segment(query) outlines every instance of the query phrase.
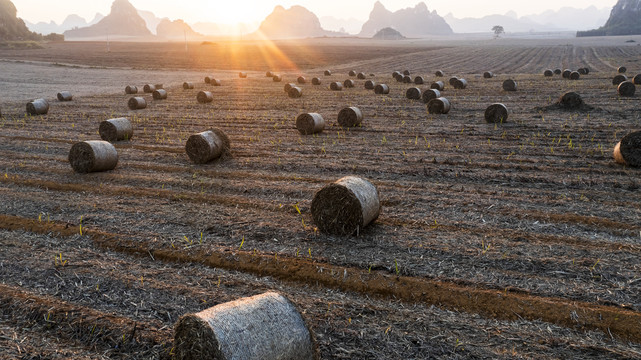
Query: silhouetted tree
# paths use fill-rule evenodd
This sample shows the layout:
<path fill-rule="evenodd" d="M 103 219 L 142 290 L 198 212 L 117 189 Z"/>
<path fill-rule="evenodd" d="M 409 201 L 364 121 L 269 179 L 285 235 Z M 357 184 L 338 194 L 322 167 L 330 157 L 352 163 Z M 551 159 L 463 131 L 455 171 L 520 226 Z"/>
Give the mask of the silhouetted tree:
<path fill-rule="evenodd" d="M 497 25 L 491 29 L 494 33 L 497 38 L 502 34 L 505 33 L 503 26 Z"/>

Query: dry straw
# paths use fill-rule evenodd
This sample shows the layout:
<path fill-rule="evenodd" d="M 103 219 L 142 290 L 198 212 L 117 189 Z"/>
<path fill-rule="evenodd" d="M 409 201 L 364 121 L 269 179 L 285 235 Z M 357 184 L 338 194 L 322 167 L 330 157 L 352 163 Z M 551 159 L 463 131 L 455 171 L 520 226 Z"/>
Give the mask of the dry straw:
<path fill-rule="evenodd" d="M 451 109 L 451 105 L 448 99 L 444 97 L 440 97 L 435 99 L 430 100 L 427 104 L 427 110 L 429 114 L 448 114 Z"/>
<path fill-rule="evenodd" d="M 583 100 L 579 94 L 575 92 L 565 92 L 559 99 L 559 104 L 562 108 L 569 109 L 575 109 L 580 108 L 584 104 Z"/>
<path fill-rule="evenodd" d="M 390 90 L 389 86 L 386 84 L 377 84 L 374 88 L 374 90 L 375 94 L 379 94 L 380 95 L 385 94 L 389 94 Z"/>
<path fill-rule="evenodd" d="M 422 97 L 423 102 L 427 104 L 428 103 L 433 99 L 435 99 L 441 97 L 441 94 L 439 90 L 433 89 L 428 89 L 424 91 Z"/>
<path fill-rule="evenodd" d="M 351 127 L 360 126 L 363 119 L 363 115 L 360 109 L 356 107 L 346 107 L 339 112 L 337 120 L 340 126 L 345 127 Z"/>
<path fill-rule="evenodd" d="M 491 123 L 503 123 L 507 121 L 508 117 L 508 111 L 507 107 L 503 104 L 499 103 L 496 103 L 489 106 L 486 110 L 484 115 L 486 122 Z"/>
<path fill-rule="evenodd" d="M 378 218 L 381 208 L 378 190 L 372 183 L 365 179 L 353 176 L 348 176 L 324 187 L 315 194 L 311 204 L 311 210 L 314 222 L 321 232 L 339 236 L 359 234 L 363 228 Z"/>
<path fill-rule="evenodd" d="M 641 167 L 641 131 L 637 131 L 624 136 L 621 140 L 615 147 L 613 155 L 616 162 L 625 165 L 633 167 Z"/>
<path fill-rule="evenodd" d="M 116 167 L 118 160 L 118 154 L 114 146 L 110 143 L 106 141 L 96 140 L 75 143 L 71 148 L 68 157 L 68 161 L 75 172 L 80 173 L 86 173 L 112 170 Z"/>
<path fill-rule="evenodd" d="M 316 77 L 312 78 L 312 82 L 311 80 L 312 85 L 321 85 L 321 83 L 322 83 L 320 78 Z"/>
<path fill-rule="evenodd" d="M 26 104 L 26 112 L 30 115 L 42 115 L 47 114 L 49 109 L 49 105 L 47 101 L 43 98 L 39 98 L 31 101 Z"/>
<path fill-rule="evenodd" d="M 136 94 L 138 93 L 138 89 L 137 87 L 132 85 L 128 85 L 127 87 L 126 85 L 125 92 L 127 94 Z"/>
<path fill-rule="evenodd" d="M 288 360 L 315 360 L 319 358 L 313 336 L 296 307 L 287 298 L 277 293 L 270 292 L 218 305 L 194 314 L 187 314 L 179 318 L 175 326 L 174 345 L 174 360 Z"/>
<path fill-rule="evenodd" d="M 99 132 L 101 139 L 106 141 L 113 142 L 124 140 L 130 140 L 133 135 L 133 127 L 130 121 L 126 118 L 115 118 L 107 120 L 101 122 L 99 126 Z"/>
<path fill-rule="evenodd" d="M 502 85 L 504 91 L 517 91 L 517 83 L 516 81 L 512 79 L 507 79 L 509 80 L 505 80 Z"/>
<path fill-rule="evenodd" d="M 364 88 L 368 90 L 373 90 L 375 88 L 376 84 L 375 82 L 371 80 L 367 80 L 364 84 Z"/>
<path fill-rule="evenodd" d="M 167 91 L 163 89 L 156 89 L 152 94 L 153 99 L 156 100 L 162 100 L 167 99 Z"/>
<path fill-rule="evenodd" d="M 58 93 L 57 94 L 57 99 L 62 102 L 65 101 L 72 101 L 73 96 L 72 96 L 71 92 L 67 91 L 62 91 Z"/>
<path fill-rule="evenodd" d="M 144 109 L 147 107 L 147 103 L 144 97 L 131 97 L 128 101 L 128 105 L 129 109 L 133 110 L 137 110 Z"/>
<path fill-rule="evenodd" d="M 209 103 L 213 101 L 213 95 L 211 92 L 207 91 L 200 91 L 197 95 L 197 101 L 200 103 Z"/>
<path fill-rule="evenodd" d="M 421 91 L 420 89 L 416 87 L 412 87 L 412 88 L 407 89 L 406 94 L 406 98 L 409 99 L 413 100 L 417 100 L 421 99 L 422 95 Z"/>
<path fill-rule="evenodd" d="M 222 130 L 216 129 L 212 129 L 197 134 L 191 135 L 187 140 L 185 148 L 187 154 L 191 161 L 197 164 L 204 164 L 216 159 L 229 156 L 230 154 L 230 141 L 226 134 Z"/>
<path fill-rule="evenodd" d="M 143 88 L 144 93 L 154 93 L 152 92 L 156 90 L 156 87 L 154 85 L 150 84 L 145 84 Z"/>
<path fill-rule="evenodd" d="M 302 95 L 302 89 L 296 86 L 293 87 L 292 86 L 288 92 L 288 96 L 291 98 L 300 98 Z"/>
<path fill-rule="evenodd" d="M 339 82 L 332 82 L 330 85 L 330 89 L 333 91 L 341 91 L 343 87 L 343 84 Z"/>
<path fill-rule="evenodd" d="M 183 85 L 183 89 L 186 90 L 194 89 L 194 84 L 190 82 L 184 82 Z"/>
<path fill-rule="evenodd" d="M 617 89 L 619 95 L 622 96 L 626 97 L 630 97 L 634 96 L 636 90 L 636 86 L 633 82 L 629 81 L 625 81 L 621 83 L 620 83 Z"/>
<path fill-rule="evenodd" d="M 296 120 L 296 127 L 299 132 L 304 135 L 309 135 L 322 132 L 325 127 L 325 122 L 323 118 L 320 114 L 316 113 L 303 113 L 298 116 Z"/>

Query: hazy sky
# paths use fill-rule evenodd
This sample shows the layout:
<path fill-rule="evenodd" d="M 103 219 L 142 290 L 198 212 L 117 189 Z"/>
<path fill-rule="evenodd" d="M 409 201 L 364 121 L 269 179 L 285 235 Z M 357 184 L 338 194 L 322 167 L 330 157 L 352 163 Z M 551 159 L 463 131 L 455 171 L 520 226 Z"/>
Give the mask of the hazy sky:
<path fill-rule="evenodd" d="M 153 11 L 157 17 L 167 17 L 173 20 L 182 19 L 191 23 L 202 21 L 226 23 L 261 21 L 279 4 L 287 8 L 293 5 L 301 5 L 316 13 L 319 17 L 328 16 L 366 20 L 376 0 L 204 0 L 129 0 L 137 9 Z M 582 8 L 594 5 L 600 8 L 613 6 L 617 0 L 540 0 L 533 1 L 513 0 L 492 0 L 488 1 L 470 0 L 443 0 L 438 1 L 425 1 L 430 10 L 436 10 L 443 16 L 451 12 L 457 17 L 480 17 L 491 14 L 504 14 L 512 9 L 520 16 L 542 12 L 548 9 L 556 10 L 564 6 Z M 18 16 L 31 22 L 55 20 L 59 25 L 68 14 L 77 14 L 90 21 L 98 12 L 104 15 L 109 13 L 112 0 L 12 0 L 18 10 Z M 403 8 L 415 6 L 421 0 L 381 0 L 386 8 L 393 11 Z"/>

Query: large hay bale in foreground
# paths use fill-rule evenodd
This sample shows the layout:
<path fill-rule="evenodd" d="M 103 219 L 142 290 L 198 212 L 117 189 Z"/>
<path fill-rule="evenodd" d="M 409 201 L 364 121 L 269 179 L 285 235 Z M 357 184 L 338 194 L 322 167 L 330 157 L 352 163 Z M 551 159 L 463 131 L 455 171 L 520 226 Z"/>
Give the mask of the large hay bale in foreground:
<path fill-rule="evenodd" d="M 634 96 L 636 90 L 636 86 L 633 82 L 629 81 L 625 81 L 621 83 L 620 83 L 617 89 L 619 95 L 622 96 L 626 97 L 630 97 Z"/>
<path fill-rule="evenodd" d="M 455 89 L 464 89 L 466 88 L 468 84 L 466 80 L 462 78 L 458 78 L 454 83 L 453 86 Z"/>
<path fill-rule="evenodd" d="M 118 160 L 118 154 L 114 146 L 110 143 L 106 141 L 96 140 L 86 141 L 76 143 L 72 146 L 68 156 L 68 161 L 75 172 L 80 173 L 84 173 L 106 171 L 114 169 L 116 167 Z"/>
<path fill-rule="evenodd" d="M 375 94 L 380 94 L 378 95 L 385 94 L 389 94 L 390 90 L 389 86 L 386 84 L 377 84 L 374 88 L 374 90 Z"/>
<path fill-rule="evenodd" d="M 362 229 L 373 221 L 379 216 L 381 208 L 378 191 L 372 183 L 365 179 L 353 176 L 348 176 L 324 187 L 315 194 L 311 204 L 311 210 L 314 222 L 321 232 L 336 235 L 346 235 L 359 234 Z"/>
<path fill-rule="evenodd" d="M 444 85 L 443 81 L 435 81 L 437 82 L 433 82 L 430 86 L 431 89 L 435 89 L 441 91 L 445 90 L 444 89 Z"/>
<path fill-rule="evenodd" d="M 138 93 L 138 89 L 137 86 L 129 85 L 127 87 L 126 85 L 125 92 L 127 94 L 136 94 Z"/>
<path fill-rule="evenodd" d="M 166 90 L 164 89 L 156 89 L 152 94 L 153 99 L 156 100 L 166 100 L 168 95 Z"/>
<path fill-rule="evenodd" d="M 641 167 L 641 131 L 637 131 L 624 136 L 621 140 L 615 147 L 613 155 L 616 162 L 625 165 L 633 167 Z"/>
<path fill-rule="evenodd" d="M 343 87 L 343 84 L 339 82 L 332 82 L 330 85 L 330 89 L 333 91 L 341 91 Z"/>
<path fill-rule="evenodd" d="M 312 82 L 311 80 L 312 85 L 321 85 L 321 83 L 322 83 L 320 78 L 316 77 L 312 78 Z"/>
<path fill-rule="evenodd" d="M 194 89 L 194 84 L 190 82 L 184 82 L 183 85 L 183 89 L 186 90 Z"/>
<path fill-rule="evenodd" d="M 49 109 L 49 105 L 47 101 L 43 98 L 39 98 L 31 101 L 26 104 L 26 112 L 30 115 L 42 115 L 47 114 Z"/>
<path fill-rule="evenodd" d="M 507 107 L 503 104 L 499 103 L 495 103 L 486 108 L 484 115 L 486 122 L 491 123 L 503 123 L 507 121 L 508 117 L 508 112 Z"/>
<path fill-rule="evenodd" d="M 620 74 L 621 75 L 617 75 L 613 78 L 612 83 L 613 85 L 617 86 L 621 83 L 628 80 L 627 76 Z"/>
<path fill-rule="evenodd" d="M 406 93 L 406 97 L 407 99 L 416 100 L 421 99 L 422 94 L 420 89 L 416 87 L 412 87 L 412 88 L 407 89 Z"/>
<path fill-rule="evenodd" d="M 156 89 L 155 85 L 149 84 L 145 84 L 143 88 L 144 93 L 153 93 Z"/>
<path fill-rule="evenodd" d="M 580 107 L 584 104 L 583 100 L 579 94 L 575 92 L 565 92 L 559 99 L 559 105 L 564 108 L 569 109 L 575 109 Z"/>
<path fill-rule="evenodd" d="M 282 360 L 288 359 L 305 360 L 315 360 L 319 358 L 315 348 L 313 336 L 297 309 L 288 299 L 277 293 L 270 292 L 218 305 L 197 313 L 184 315 L 176 322 L 174 338 L 174 360 Z"/>
<path fill-rule="evenodd" d="M 353 80 L 349 79 L 348 79 L 343 82 L 343 86 L 346 88 L 353 88 L 355 85 Z"/>
<path fill-rule="evenodd" d="M 133 127 L 130 121 L 126 118 L 113 118 L 101 122 L 99 126 L 99 132 L 101 139 L 106 141 L 113 142 L 124 140 L 130 140 L 133 135 Z"/>
<path fill-rule="evenodd" d="M 341 110 L 338 115 L 337 119 L 340 126 L 345 127 L 353 127 L 361 125 L 363 119 L 363 115 L 360 109 L 356 107 L 346 107 Z"/>
<path fill-rule="evenodd" d="M 544 76 L 547 77 L 552 77 L 554 74 L 553 70 L 549 69 L 546 69 L 544 72 Z"/>
<path fill-rule="evenodd" d="M 429 103 L 430 100 L 435 99 L 441 97 L 441 94 L 439 90 L 435 89 L 428 89 L 423 92 L 422 99 L 425 104 Z"/>
<path fill-rule="evenodd" d="M 424 78 L 421 76 L 416 76 L 414 79 L 414 84 L 421 85 L 423 85 L 425 82 Z"/>
<path fill-rule="evenodd" d="M 487 71 L 485 73 L 484 71 L 483 77 L 487 79 L 493 78 L 494 76 L 493 72 Z"/>
<path fill-rule="evenodd" d="M 323 118 L 320 114 L 316 113 L 303 113 L 298 116 L 296 120 L 296 127 L 299 132 L 304 135 L 308 135 L 322 132 L 325 127 L 325 122 Z"/>
<path fill-rule="evenodd" d="M 200 103 L 208 103 L 213 102 L 213 95 L 211 92 L 207 91 L 200 91 L 197 95 L 197 101 Z"/>
<path fill-rule="evenodd" d="M 62 91 L 58 93 L 57 92 L 57 97 L 58 101 L 64 102 L 65 101 L 72 101 L 73 97 L 70 91 Z"/>
<path fill-rule="evenodd" d="M 216 159 L 230 154 L 230 141 L 226 134 L 222 130 L 216 129 L 206 131 L 192 135 L 187 140 L 185 148 L 187 154 L 191 161 L 197 164 L 204 164 Z"/>
<path fill-rule="evenodd" d="M 440 97 L 435 99 L 430 100 L 427 104 L 427 108 L 428 114 L 448 114 L 451 109 L 451 105 L 448 99 L 444 97 Z"/>
<path fill-rule="evenodd" d="M 618 73 L 622 74 L 627 72 L 627 68 L 624 66 L 622 66 L 618 68 L 617 71 Z"/>
<path fill-rule="evenodd" d="M 302 95 L 302 90 L 300 87 L 294 86 L 295 87 L 291 87 L 288 92 L 288 96 L 291 98 L 300 98 Z"/>
<path fill-rule="evenodd" d="M 128 101 L 128 105 L 129 109 L 133 110 L 137 110 L 144 109 L 147 107 L 147 103 L 144 97 L 131 97 Z"/>
<path fill-rule="evenodd" d="M 505 80 L 502 85 L 504 91 L 517 91 L 517 83 L 516 81 L 512 79 L 507 79 L 509 80 Z"/>
<path fill-rule="evenodd" d="M 364 84 L 364 88 L 368 90 L 373 90 L 375 88 L 376 84 L 375 82 L 371 80 L 367 80 Z"/>

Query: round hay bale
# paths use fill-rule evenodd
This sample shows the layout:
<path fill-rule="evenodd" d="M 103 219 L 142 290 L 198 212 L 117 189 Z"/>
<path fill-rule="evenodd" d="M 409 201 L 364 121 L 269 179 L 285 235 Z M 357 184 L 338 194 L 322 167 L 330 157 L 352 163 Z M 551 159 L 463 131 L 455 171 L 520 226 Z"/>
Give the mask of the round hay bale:
<path fill-rule="evenodd" d="M 277 293 L 270 292 L 218 305 L 194 314 L 187 314 L 179 318 L 175 326 L 173 360 L 230 360 L 287 359 L 314 360 L 318 359 L 312 334 L 297 309 L 288 299 Z"/>
<path fill-rule="evenodd" d="M 410 75 L 410 71 L 408 70 L 404 70 L 402 74 L 405 76 L 409 76 Z"/>
<path fill-rule="evenodd" d="M 404 77 L 403 75 L 402 82 L 405 83 L 410 84 L 414 81 L 413 80 L 410 75 L 405 75 Z"/>
<path fill-rule="evenodd" d="M 484 71 L 483 77 L 487 79 L 493 78 L 494 76 L 493 72 L 487 71 L 485 73 Z"/>
<path fill-rule="evenodd" d="M 156 100 L 163 100 L 167 99 L 167 91 L 163 89 L 156 89 L 152 94 L 153 99 Z"/>
<path fill-rule="evenodd" d="M 183 89 L 185 90 L 194 89 L 194 84 L 190 82 L 184 82 L 183 85 Z"/>
<path fill-rule="evenodd" d="M 311 204 L 311 210 L 314 222 L 322 232 L 334 235 L 342 236 L 356 234 L 358 235 L 363 228 L 378 218 L 381 207 L 377 188 L 368 180 L 353 176 L 348 176 L 324 187 L 315 194 Z"/>
<path fill-rule="evenodd" d="M 454 86 L 454 84 L 458 79 L 458 77 L 451 77 L 448 82 L 450 86 Z"/>
<path fill-rule="evenodd" d="M 569 79 L 572 72 L 571 70 L 567 69 L 565 69 L 562 73 L 562 77 L 566 79 Z"/>
<path fill-rule="evenodd" d="M 579 94 L 575 92 L 565 92 L 559 99 L 559 106 L 560 104 L 563 108 L 570 109 L 575 109 L 580 107 L 584 104 L 583 100 Z"/>
<path fill-rule="evenodd" d="M 441 97 L 441 94 L 439 90 L 435 89 L 428 89 L 423 92 L 422 97 L 423 102 L 427 104 L 430 100 L 435 99 Z"/>
<path fill-rule="evenodd" d="M 356 107 L 346 107 L 341 110 L 338 115 L 338 122 L 340 126 L 345 127 L 353 127 L 361 125 L 363 119 L 363 115 L 360 109 Z"/>
<path fill-rule="evenodd" d="M 357 74 L 354 70 L 350 70 L 348 73 L 348 75 L 353 77 L 357 75 Z"/>
<path fill-rule="evenodd" d="M 210 84 L 211 83 L 213 79 L 216 79 L 212 76 L 206 76 L 204 80 L 206 84 Z"/>
<path fill-rule="evenodd" d="M 332 74 L 330 70 L 325 70 L 324 72 L 324 76 L 331 76 Z"/>
<path fill-rule="evenodd" d="M 268 77 L 273 77 L 274 75 L 271 71 L 267 71 L 265 76 Z"/>
<path fill-rule="evenodd" d="M 325 122 L 323 118 L 320 114 L 316 113 L 303 113 L 298 116 L 296 120 L 296 127 L 302 135 L 309 135 L 322 132 L 325 126 Z"/>
<path fill-rule="evenodd" d="M 99 126 L 99 133 L 102 140 L 112 142 L 120 141 L 125 140 L 130 140 L 133 135 L 133 127 L 130 121 L 126 118 L 115 118 L 107 120 L 101 122 Z"/>
<path fill-rule="evenodd" d="M 230 140 L 224 132 L 218 129 L 214 129 L 191 135 L 188 139 L 185 146 L 186 152 L 191 161 L 197 164 L 202 164 L 207 163 L 222 156 L 228 155 L 230 152 Z"/>
<path fill-rule="evenodd" d="M 614 153 L 614 158 L 617 163 L 633 167 L 641 167 L 641 131 L 637 131 L 624 136 L 619 143 L 615 146 Z"/>
<path fill-rule="evenodd" d="M 389 94 L 389 92 L 390 90 L 388 85 L 386 84 L 377 84 L 374 88 L 375 95 L 376 94 L 380 94 L 378 95 L 385 94 Z"/>
<path fill-rule="evenodd" d="M 343 87 L 343 84 L 339 82 L 332 82 L 330 85 L 330 89 L 333 91 L 341 91 Z"/>
<path fill-rule="evenodd" d="M 99 140 L 76 142 L 71 148 L 68 157 L 68 161 L 75 172 L 80 173 L 98 172 L 111 170 L 116 167 L 118 160 L 118 154 L 114 146 L 110 142 Z"/>
<path fill-rule="evenodd" d="M 491 123 L 503 123 L 507 121 L 508 117 L 508 112 L 507 107 L 503 104 L 499 103 L 495 103 L 486 108 L 484 115 L 486 122 Z"/>
<path fill-rule="evenodd" d="M 455 81 L 453 85 L 455 89 L 464 89 L 466 88 L 468 84 L 466 80 L 462 78 L 460 78 Z"/>
<path fill-rule="evenodd" d="M 155 86 L 150 84 L 145 84 L 143 88 L 144 93 L 152 93 L 156 90 Z"/>
<path fill-rule="evenodd" d="M 247 78 L 247 73 L 245 72 L 239 72 L 239 78 Z"/>
<path fill-rule="evenodd" d="M 210 84 L 210 85 L 215 86 L 221 86 L 221 81 L 218 79 L 211 79 Z"/>
<path fill-rule="evenodd" d="M 641 74 L 637 74 L 633 79 L 633 83 L 636 85 L 640 85 L 641 83 Z"/>
<path fill-rule="evenodd" d="M 515 80 L 509 79 L 507 80 L 505 80 L 502 85 L 504 91 L 517 91 L 517 83 Z"/>
<path fill-rule="evenodd" d="M 544 76 L 547 77 L 552 77 L 554 74 L 553 70 L 549 69 L 546 69 L 544 72 Z"/>
<path fill-rule="evenodd" d="M 628 80 L 627 76 L 621 74 L 615 76 L 612 81 L 612 84 L 617 86 L 621 83 Z"/>
<path fill-rule="evenodd" d="M 556 75 L 560 75 L 562 74 L 562 70 L 558 68 L 554 70 L 554 74 Z"/>
<path fill-rule="evenodd" d="M 366 74 L 362 72 L 361 72 L 357 74 L 357 79 L 361 79 L 362 80 L 366 79 Z"/>
<path fill-rule="evenodd" d="M 589 75 L 590 71 L 591 70 L 587 67 L 585 67 L 583 68 L 585 75 Z"/>
<path fill-rule="evenodd" d="M 62 102 L 65 101 L 71 101 L 73 97 L 72 96 L 71 92 L 67 91 L 62 91 L 58 93 L 57 94 L 57 99 Z"/>
<path fill-rule="evenodd" d="M 147 107 L 147 103 L 144 97 L 131 97 L 128 101 L 128 105 L 129 109 L 133 110 L 137 110 L 144 109 Z"/>
<path fill-rule="evenodd" d="M 321 85 L 321 79 L 317 77 L 313 77 L 311 83 L 312 81 L 312 85 Z"/>
<path fill-rule="evenodd" d="M 421 76 L 416 76 L 414 79 L 414 84 L 421 85 L 423 85 L 425 82 L 424 78 Z"/>
<path fill-rule="evenodd" d="M 636 90 L 636 86 L 633 82 L 629 81 L 625 81 L 621 83 L 620 83 L 617 89 L 619 95 L 622 96 L 626 97 L 630 97 L 634 96 Z"/>
<path fill-rule="evenodd" d="M 445 90 L 444 89 L 444 83 L 441 81 L 435 81 L 437 82 L 433 82 L 430 86 L 431 89 L 435 89 L 441 91 Z"/>
<path fill-rule="evenodd" d="M 42 98 L 37 99 L 33 100 L 26 104 L 26 112 L 30 115 L 42 115 L 47 114 L 49 109 L 49 105 L 47 101 Z"/>
<path fill-rule="evenodd" d="M 282 81 L 282 77 L 279 75 L 274 75 L 272 78 L 273 82 L 280 82 Z"/>
<path fill-rule="evenodd" d="M 627 72 L 627 68 L 624 66 L 622 66 L 617 69 L 618 73 L 622 74 Z"/>
<path fill-rule="evenodd" d="M 399 74 L 399 75 L 394 78 L 398 81 L 396 82 L 403 82 L 404 80 L 404 76 L 401 74 Z"/>
<path fill-rule="evenodd" d="M 284 85 L 284 91 L 285 93 L 289 93 L 289 91 L 291 88 L 296 86 L 296 84 L 292 83 L 288 83 Z"/>
<path fill-rule="evenodd" d="M 138 92 L 138 88 L 136 86 L 128 85 L 127 87 L 126 85 L 125 92 L 127 94 L 137 94 Z"/>
<path fill-rule="evenodd" d="M 197 101 L 200 103 L 208 103 L 213 102 L 213 95 L 211 92 L 207 91 L 200 91 L 197 95 Z"/>
<path fill-rule="evenodd" d="M 576 71 L 581 75 L 586 75 L 586 73 L 585 68 L 580 68 Z"/>
<path fill-rule="evenodd" d="M 348 80 L 345 80 L 343 84 L 345 88 L 353 88 L 354 86 L 354 81 L 350 79 L 346 79 Z"/>
<path fill-rule="evenodd" d="M 293 88 L 292 86 L 288 92 L 288 96 L 291 98 L 300 98 L 302 95 L 302 89 L 298 87 L 294 86 Z"/>
<path fill-rule="evenodd" d="M 581 75 L 580 74 L 578 71 L 574 71 L 570 73 L 569 79 L 574 80 L 579 80 Z"/>
<path fill-rule="evenodd" d="M 421 99 L 422 94 L 420 89 L 416 87 L 412 87 L 412 88 L 407 89 L 406 94 L 406 98 L 413 100 L 417 100 Z"/>
<path fill-rule="evenodd" d="M 396 79 L 398 77 L 396 76 L 400 76 L 402 75 L 401 72 L 397 71 L 395 71 L 392 73 L 392 77 Z"/>
<path fill-rule="evenodd" d="M 376 84 L 375 82 L 371 80 L 367 80 L 364 84 L 364 88 L 369 90 L 373 90 L 375 88 Z"/>
<path fill-rule="evenodd" d="M 305 84 L 306 82 L 306 78 L 302 76 L 299 76 L 297 79 L 298 84 Z"/>
<path fill-rule="evenodd" d="M 434 99 L 430 100 L 427 104 L 427 110 L 429 114 L 446 114 L 450 111 L 451 107 L 449 100 L 443 97 L 441 97 Z"/>
<path fill-rule="evenodd" d="M 444 72 L 440 70 L 438 70 L 435 72 L 435 76 L 438 77 L 444 77 Z"/>

